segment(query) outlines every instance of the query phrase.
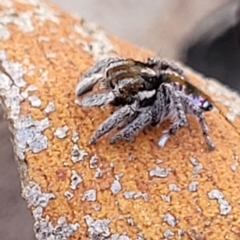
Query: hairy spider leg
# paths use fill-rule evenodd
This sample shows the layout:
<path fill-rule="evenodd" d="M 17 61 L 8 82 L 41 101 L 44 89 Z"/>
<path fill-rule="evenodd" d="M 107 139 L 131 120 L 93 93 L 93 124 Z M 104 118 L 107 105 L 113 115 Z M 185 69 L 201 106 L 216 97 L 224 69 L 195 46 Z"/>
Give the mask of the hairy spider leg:
<path fill-rule="evenodd" d="M 122 107 L 115 112 L 102 123 L 100 125 L 97 129 L 94 134 L 90 139 L 89 144 L 92 144 L 96 142 L 99 138 L 112 130 L 112 129 L 134 117 L 139 106 L 139 105 L 138 101 L 135 101 L 134 103 L 130 105 L 126 105 Z"/>
<path fill-rule="evenodd" d="M 138 109 L 137 111 L 141 110 L 141 113 L 137 115 L 137 117 L 129 124 L 118 133 L 111 138 L 109 142 L 111 144 L 113 144 L 123 139 L 124 139 L 127 141 L 132 141 L 134 140 L 134 136 L 138 134 L 142 129 L 151 123 L 152 119 L 152 117 L 151 106 L 150 106 L 143 109 Z"/>
<path fill-rule="evenodd" d="M 76 103 L 81 106 L 86 107 L 101 106 L 107 104 L 111 102 L 115 99 L 115 96 L 113 92 L 102 92 L 104 93 L 99 93 L 91 94 L 85 97 L 80 101 L 81 100 L 77 100 Z"/>
<path fill-rule="evenodd" d="M 162 136 L 158 142 L 159 147 L 160 146 L 164 146 L 170 135 L 174 134 L 178 129 L 182 127 L 186 127 L 188 124 L 186 116 L 184 111 L 184 107 L 182 105 L 181 100 L 179 95 L 181 92 L 175 90 L 174 86 L 169 83 L 163 83 L 160 87 L 153 107 L 153 120 L 151 124 L 153 126 L 157 124 L 161 123 L 168 118 L 172 119 L 172 123 L 168 129 L 164 131 Z"/>
<path fill-rule="evenodd" d="M 107 68 L 109 68 L 110 65 L 116 62 L 123 60 L 122 58 L 116 57 L 109 57 L 111 58 L 107 58 L 98 62 L 86 71 L 84 75 L 81 78 L 81 79 L 77 85 L 75 90 L 75 94 L 76 96 L 80 96 L 92 90 L 94 86 L 95 85 L 99 82 L 105 79 L 105 75 Z"/>
<path fill-rule="evenodd" d="M 183 70 L 179 68 L 176 64 L 173 63 L 160 58 L 161 57 L 156 56 L 154 57 L 148 58 L 146 63 L 149 67 L 154 69 L 155 71 L 158 70 L 161 74 L 161 71 L 168 70 L 170 70 L 180 75 L 183 75 Z"/>
<path fill-rule="evenodd" d="M 185 111 L 188 113 L 190 113 L 196 116 L 200 125 L 201 130 L 204 137 L 207 145 L 210 151 L 215 149 L 215 146 L 212 141 L 209 135 L 208 130 L 207 124 L 203 115 L 203 110 L 202 110 L 191 101 L 186 95 L 182 94 L 181 95 L 181 100 L 185 108 Z"/>

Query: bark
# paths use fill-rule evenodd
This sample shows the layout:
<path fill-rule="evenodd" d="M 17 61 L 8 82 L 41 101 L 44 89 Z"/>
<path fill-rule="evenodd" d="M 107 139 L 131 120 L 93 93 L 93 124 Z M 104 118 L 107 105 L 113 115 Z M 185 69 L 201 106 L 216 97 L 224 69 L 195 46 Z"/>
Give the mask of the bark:
<path fill-rule="evenodd" d="M 159 148 L 156 143 L 167 123 L 140 133 L 134 142 L 109 145 L 106 136 L 95 145 L 88 147 L 88 141 L 94 130 L 111 112 L 111 107 L 82 109 L 75 104 L 74 90 L 80 76 L 95 62 L 112 55 L 117 55 L 143 60 L 154 54 L 149 51 L 142 49 L 109 35 L 96 25 L 74 17 L 52 5 L 43 1 L 31 0 L 16 0 L 0 3 L 1 40 L 0 45 L 0 92 L 2 101 L 13 137 L 14 150 L 21 178 L 22 193 L 34 218 L 34 228 L 37 239 L 157 239 L 167 237 L 187 239 L 237 239 L 240 232 L 239 184 L 240 180 L 239 165 L 240 147 L 240 99 L 238 95 L 214 80 L 208 80 L 184 66 L 182 66 L 189 80 L 209 95 L 215 104 L 215 110 L 205 114 L 216 149 L 209 153 L 196 121 L 193 117 L 189 117 L 190 129 L 181 129 L 169 140 L 164 148 Z"/>

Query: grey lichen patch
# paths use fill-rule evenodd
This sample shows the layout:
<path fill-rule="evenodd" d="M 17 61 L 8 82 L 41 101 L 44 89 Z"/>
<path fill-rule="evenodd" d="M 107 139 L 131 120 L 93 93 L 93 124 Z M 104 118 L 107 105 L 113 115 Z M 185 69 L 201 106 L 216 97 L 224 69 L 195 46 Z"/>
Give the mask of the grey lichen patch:
<path fill-rule="evenodd" d="M 12 86 L 9 90 L 5 91 L 5 93 L 3 95 L 5 99 L 4 100 L 5 106 L 10 109 L 9 116 L 9 118 L 14 119 L 14 120 L 17 119 L 20 113 L 20 103 L 21 103 L 23 99 L 20 93 L 20 89 L 14 85 L 12 85 Z"/>
<path fill-rule="evenodd" d="M 67 133 L 69 129 L 69 127 L 65 125 L 65 126 L 57 128 L 54 133 L 54 137 L 55 136 L 60 139 L 62 139 L 66 137 L 67 135 Z"/>
<path fill-rule="evenodd" d="M 177 225 L 178 221 L 172 214 L 168 213 L 164 215 L 163 214 L 162 218 L 164 222 L 165 222 L 172 227 L 175 227 Z"/>
<path fill-rule="evenodd" d="M 12 119 L 17 119 L 20 113 L 20 104 L 23 100 L 23 98 L 20 93 L 21 89 L 20 88 L 25 86 L 27 84 L 26 83 L 23 78 L 25 71 L 20 63 L 11 61 L 10 62 L 7 58 L 6 52 L 2 50 L 0 50 L 0 73 L 1 71 L 0 78 L 0 92 L 2 99 L 2 100 L 6 107 L 10 110 L 8 114 L 9 114 L 8 117 Z"/>
<path fill-rule="evenodd" d="M 50 101 L 46 107 L 45 106 L 44 113 L 47 114 L 48 114 L 54 111 L 55 111 L 55 105 L 53 101 L 51 101 L 51 103 Z"/>
<path fill-rule="evenodd" d="M 148 194 L 146 193 L 131 191 L 125 191 L 123 194 L 123 196 L 127 199 L 137 199 L 142 197 L 145 201 L 148 201 Z"/>
<path fill-rule="evenodd" d="M 77 144 L 74 144 L 71 150 L 71 159 L 74 163 L 78 162 L 83 161 L 84 156 L 86 156 L 89 154 L 83 149 L 80 150 Z"/>
<path fill-rule="evenodd" d="M 89 167 L 93 169 L 93 168 L 97 168 L 98 166 L 98 157 L 95 153 L 95 155 L 91 156 L 89 163 Z"/>
<path fill-rule="evenodd" d="M 172 170 L 170 169 L 172 168 L 161 168 L 157 166 L 153 169 L 152 170 L 151 169 L 149 173 L 150 177 L 158 177 L 163 178 L 167 177 Z"/>
<path fill-rule="evenodd" d="M 172 191 L 176 192 L 180 192 L 182 190 L 176 185 L 178 184 L 172 183 L 170 184 L 169 185 L 169 190 Z"/>
<path fill-rule="evenodd" d="M 0 86 L 0 93 L 3 94 L 7 91 L 9 91 L 12 85 L 12 82 L 10 78 L 5 74 L 1 72 L 0 73 L 0 81 L 1 79 Z"/>
<path fill-rule="evenodd" d="M 58 24 L 60 24 L 60 20 L 55 11 L 53 10 L 47 5 L 41 2 L 41 4 L 37 4 L 39 5 L 35 8 L 34 9 L 34 17 L 40 21 L 44 22 L 49 21 Z"/>
<path fill-rule="evenodd" d="M 79 27 L 76 23 L 73 27 L 75 31 L 83 36 L 87 36 L 92 38 L 92 41 L 88 42 L 82 42 L 83 46 L 84 46 L 83 49 L 92 55 L 95 61 L 99 61 L 104 59 L 108 57 L 114 52 L 114 48 L 105 31 L 98 26 L 94 23 L 87 21 L 82 20 L 81 24 Z"/>
<path fill-rule="evenodd" d="M 120 190 L 121 191 L 122 188 L 120 182 L 118 180 L 114 180 L 110 188 L 110 189 L 113 194 L 117 194 Z"/>
<path fill-rule="evenodd" d="M 29 96 L 28 99 L 29 100 L 32 107 L 37 107 L 37 108 L 41 106 L 41 101 L 39 97 L 34 95 L 33 96 Z"/>
<path fill-rule="evenodd" d="M 25 152 L 30 150 L 34 153 L 38 153 L 46 149 L 48 145 L 48 140 L 46 136 L 41 133 L 45 130 L 45 129 L 49 127 L 49 122 L 48 118 L 38 121 L 34 121 L 31 116 L 25 116 L 15 120 L 14 125 L 15 130 L 16 128 L 16 133 L 14 141 L 15 143 L 16 152 L 18 156 L 21 160 L 24 160 L 25 156 Z"/>
<path fill-rule="evenodd" d="M 80 184 L 83 180 L 81 176 L 74 170 L 72 170 L 71 180 L 70 187 L 70 188 L 74 190 L 76 189 L 78 184 Z"/>
<path fill-rule="evenodd" d="M 188 191 L 192 192 L 196 192 L 197 190 L 197 189 L 199 182 L 197 181 L 192 181 L 188 186 Z"/>
<path fill-rule="evenodd" d="M 33 209 L 33 216 L 36 222 L 35 221 L 34 228 L 35 234 L 37 239 L 41 240 L 44 239 L 48 240 L 57 239 L 65 239 L 65 240 L 69 237 L 78 229 L 79 225 L 80 224 L 74 223 L 76 224 L 68 224 L 66 221 L 65 217 L 60 217 L 57 221 L 57 225 L 54 227 L 50 221 L 48 216 L 45 218 L 42 217 L 43 212 L 43 208 L 46 207 L 51 199 L 55 198 L 55 195 L 51 193 L 46 193 L 42 192 L 40 187 L 37 183 L 33 182 L 29 182 L 29 183 L 23 190 L 23 196 L 26 200 L 28 204 L 29 207 L 35 207 L 35 209 Z"/>
<path fill-rule="evenodd" d="M 1 27 L 3 32 L 5 32 L 5 33 L 0 40 L 5 40 L 9 38 L 10 37 L 10 33 L 8 31 L 8 26 L 9 24 L 13 24 L 16 25 L 21 32 L 26 33 L 32 32 L 34 29 L 34 27 L 32 23 L 32 14 L 30 11 L 16 14 L 13 8 L 8 8 L 7 10 L 3 11 L 1 11 L 0 16 Z"/>
<path fill-rule="evenodd" d="M 50 221 L 48 216 L 45 218 L 40 218 L 34 225 L 34 229 L 36 236 L 37 239 L 40 240 L 61 240 L 66 240 L 74 234 L 74 232 L 78 230 L 79 226 L 80 225 L 76 223 L 74 224 L 68 224 L 65 217 L 60 217 L 57 221 L 56 227 L 55 225 L 54 227 Z"/>
<path fill-rule="evenodd" d="M 109 239 L 109 238 L 111 234 L 108 226 L 111 221 L 108 219 L 100 219 L 94 220 L 90 215 L 86 215 L 84 218 L 88 227 L 88 234 L 89 239 L 93 240 L 98 239 L 100 240 Z"/>
<path fill-rule="evenodd" d="M 95 189 L 91 189 L 86 191 L 85 190 L 84 195 L 82 199 L 84 201 L 96 201 L 97 197 L 97 193 Z"/>
<path fill-rule="evenodd" d="M 174 231 L 173 233 L 170 229 L 166 229 L 168 230 L 164 231 L 163 236 L 167 239 L 172 236 L 174 236 Z"/>
<path fill-rule="evenodd" d="M 74 196 L 70 191 L 66 191 L 65 190 L 64 195 L 67 199 L 67 200 L 71 200 Z"/>
<path fill-rule="evenodd" d="M 33 182 L 29 182 L 27 186 L 23 188 L 23 195 L 27 202 L 29 207 L 33 206 L 38 207 L 46 207 L 50 199 L 56 198 L 55 197 L 55 195 L 51 193 L 43 193 L 41 190 L 41 188 L 37 183 Z"/>
<path fill-rule="evenodd" d="M 194 168 L 193 169 L 193 173 L 192 171 L 193 175 L 196 175 L 200 173 L 203 168 L 203 166 L 195 157 L 191 157 L 190 160 L 190 161 Z"/>
<path fill-rule="evenodd" d="M 231 212 L 232 208 L 230 204 L 228 202 L 224 197 L 224 195 L 221 191 L 217 189 L 214 189 L 209 192 L 208 193 L 208 197 L 211 199 L 216 199 L 218 202 L 220 209 L 220 214 L 222 215 L 226 215 Z"/>
<path fill-rule="evenodd" d="M 39 206 L 35 208 L 32 212 L 34 219 L 36 219 L 36 220 L 41 218 L 43 211 L 43 207 Z"/>
<path fill-rule="evenodd" d="M 47 118 L 39 121 L 34 121 L 30 116 L 26 116 L 19 118 L 20 110 L 20 105 L 24 98 L 21 94 L 21 88 L 25 87 L 26 83 L 23 77 L 26 72 L 20 63 L 7 60 L 7 56 L 5 51 L 0 51 L 1 68 L 0 79 L 0 93 L 5 106 L 9 109 L 8 116 L 13 122 L 13 126 L 15 131 L 15 150 L 17 155 L 19 159 L 24 160 L 26 151 L 31 151 L 34 153 L 38 153 L 41 151 L 46 149 L 48 145 L 48 140 L 46 136 L 44 136 L 42 132 L 49 126 L 49 122 Z M 29 87 L 24 91 L 30 91 L 34 87 Z"/>

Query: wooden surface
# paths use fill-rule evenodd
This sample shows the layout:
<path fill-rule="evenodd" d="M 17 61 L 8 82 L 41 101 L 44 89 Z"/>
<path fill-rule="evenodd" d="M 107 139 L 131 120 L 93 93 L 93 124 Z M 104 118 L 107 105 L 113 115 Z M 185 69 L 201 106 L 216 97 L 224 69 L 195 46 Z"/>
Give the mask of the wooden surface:
<path fill-rule="evenodd" d="M 193 117 L 189 117 L 190 129 L 182 129 L 171 137 L 164 148 L 159 148 L 156 143 L 167 123 L 152 129 L 147 129 L 140 134 L 134 143 L 108 144 L 107 138 L 101 139 L 96 145 L 89 147 L 87 143 L 94 130 L 111 112 L 111 107 L 82 109 L 75 104 L 74 89 L 82 73 L 95 62 L 112 54 L 142 60 L 154 54 L 109 35 L 93 24 L 74 17 L 43 1 L 18 0 L 6 1 L 0 5 L 1 38 L 0 45 L 0 93 L 13 137 L 16 159 L 21 177 L 23 196 L 26 200 L 34 218 L 34 230 L 38 239 L 64 239 L 161 239 L 165 238 L 174 239 L 238 239 L 240 235 L 240 195 L 239 190 L 240 174 L 239 170 L 240 142 L 240 97 L 213 80 L 204 81 L 203 77 L 186 68 L 183 68 L 190 80 L 212 97 L 216 104 L 216 109 L 205 114 L 216 150 L 212 152 L 208 151 L 197 123 Z"/>

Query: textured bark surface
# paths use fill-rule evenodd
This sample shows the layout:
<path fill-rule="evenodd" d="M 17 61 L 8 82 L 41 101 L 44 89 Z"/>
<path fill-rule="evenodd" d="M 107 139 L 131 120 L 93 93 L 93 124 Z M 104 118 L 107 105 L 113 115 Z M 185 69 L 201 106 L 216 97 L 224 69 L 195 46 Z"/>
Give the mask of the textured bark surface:
<path fill-rule="evenodd" d="M 74 90 L 80 75 L 96 61 L 112 55 L 119 55 L 144 60 L 153 54 L 107 34 L 93 24 L 74 17 L 43 1 L 31 0 L 16 0 L 0 2 L 1 41 L 0 46 L 0 93 L 12 133 L 16 158 L 21 178 L 23 196 L 26 200 L 34 218 L 34 228 L 37 239 L 160 239 L 164 238 L 175 239 L 238 239 L 240 232 L 240 195 L 239 190 L 240 174 L 239 170 L 240 142 L 240 97 L 213 80 L 204 81 L 203 77 L 183 67 L 189 79 L 212 97 L 216 107 L 213 111 L 205 114 L 216 150 L 212 152 L 208 151 L 197 123 L 193 117 L 189 117 L 190 129 L 182 129 L 171 137 L 164 148 L 159 148 L 156 142 L 168 123 L 163 124 L 153 129 L 147 129 L 140 134 L 134 143 L 123 143 L 109 146 L 107 138 L 103 138 L 95 146 L 88 146 L 88 141 L 95 128 L 113 111 L 111 107 L 83 109 L 75 104 Z"/>

